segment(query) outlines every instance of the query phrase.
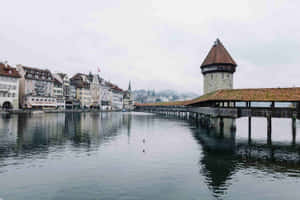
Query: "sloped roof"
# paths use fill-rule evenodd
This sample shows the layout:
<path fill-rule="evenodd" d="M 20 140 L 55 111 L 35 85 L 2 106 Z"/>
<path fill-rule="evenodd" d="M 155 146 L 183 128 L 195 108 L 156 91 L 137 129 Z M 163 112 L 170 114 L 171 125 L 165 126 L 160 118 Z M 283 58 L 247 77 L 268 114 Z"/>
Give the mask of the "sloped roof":
<path fill-rule="evenodd" d="M 53 78 L 54 79 L 50 70 L 46 69 L 35 68 L 21 65 L 20 66 L 24 69 L 25 73 L 25 79 L 28 79 L 42 81 L 53 82 Z"/>
<path fill-rule="evenodd" d="M 71 84 L 75 86 L 77 88 L 82 88 L 89 89 L 90 85 L 87 75 L 82 73 L 78 73 L 74 75 L 70 80 L 71 80 Z"/>
<path fill-rule="evenodd" d="M 247 89 L 228 89 L 220 90 L 210 93 L 207 94 L 195 99 L 191 100 L 188 104 L 189 105 L 201 102 L 208 101 L 272 101 L 285 102 L 292 101 L 290 102 L 296 101 L 300 101 L 300 87 L 294 87 L 290 88 L 269 88 Z"/>
<path fill-rule="evenodd" d="M 0 76 L 5 76 L 17 78 L 20 78 L 20 75 L 16 69 L 17 68 L 14 68 L 8 65 L 3 64 L 5 63 L 0 63 Z"/>
<path fill-rule="evenodd" d="M 269 102 L 273 101 L 280 102 L 291 102 L 300 101 L 300 87 L 294 87 L 290 88 L 269 88 L 247 89 L 228 89 L 220 90 L 206 94 L 194 99 L 185 101 L 167 102 L 151 103 L 141 104 L 137 103 L 136 106 L 182 106 L 191 105 L 203 102 L 214 101 L 252 101 Z"/>
<path fill-rule="evenodd" d="M 57 73 L 57 75 L 59 75 L 61 79 L 62 79 L 66 78 L 64 77 L 68 75 L 65 73 Z"/>
<path fill-rule="evenodd" d="M 63 84 L 62 76 L 61 78 L 60 74 L 52 74 L 54 78 L 54 82 L 61 85 Z"/>
<path fill-rule="evenodd" d="M 233 59 L 229 53 L 225 48 L 219 39 L 217 39 L 214 44 L 210 50 L 208 54 L 201 65 L 201 67 L 210 66 L 210 65 L 219 64 L 230 64 L 236 66 L 237 66 L 236 62 Z"/>

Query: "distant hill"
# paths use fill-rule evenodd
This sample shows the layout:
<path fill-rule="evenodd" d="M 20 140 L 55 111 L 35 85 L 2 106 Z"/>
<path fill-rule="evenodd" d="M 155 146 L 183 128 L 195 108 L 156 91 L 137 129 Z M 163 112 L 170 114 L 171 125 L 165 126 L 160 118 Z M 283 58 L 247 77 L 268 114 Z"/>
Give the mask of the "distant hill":
<path fill-rule="evenodd" d="M 134 97 L 136 102 L 144 103 L 157 102 L 163 102 L 174 101 L 187 100 L 195 98 L 199 96 L 198 94 L 190 92 L 182 93 L 172 90 L 165 90 L 157 91 L 157 92 L 154 90 L 148 90 L 140 89 L 142 90 L 137 90 L 133 91 Z"/>

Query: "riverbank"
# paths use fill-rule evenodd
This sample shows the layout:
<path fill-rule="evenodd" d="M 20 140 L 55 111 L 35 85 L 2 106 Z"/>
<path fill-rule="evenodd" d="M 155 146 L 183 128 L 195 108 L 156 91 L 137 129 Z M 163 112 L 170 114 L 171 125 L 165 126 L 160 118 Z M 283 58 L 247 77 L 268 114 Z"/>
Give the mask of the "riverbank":
<path fill-rule="evenodd" d="M 25 109 L 27 110 L 20 109 L 18 110 L 14 110 L 0 111 L 0 114 L 32 114 L 49 113 L 72 113 L 76 112 L 76 113 L 93 112 L 120 112 L 123 110 L 107 110 L 89 109 L 68 109 L 50 110 L 31 110 Z M 131 111 L 127 111 L 125 112 L 129 112 Z"/>

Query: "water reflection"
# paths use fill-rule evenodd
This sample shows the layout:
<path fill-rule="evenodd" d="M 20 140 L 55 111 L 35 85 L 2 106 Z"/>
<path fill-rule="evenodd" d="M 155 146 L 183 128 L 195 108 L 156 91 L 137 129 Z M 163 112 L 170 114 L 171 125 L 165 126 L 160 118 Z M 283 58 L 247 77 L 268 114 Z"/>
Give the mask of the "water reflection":
<path fill-rule="evenodd" d="M 6 193 L 6 197 L 16 195 L 14 199 L 24 199 L 24 193 L 28 198 L 34 194 L 32 190 L 56 194 L 56 199 L 85 199 L 84 194 L 88 191 L 92 192 L 90 199 L 97 199 L 100 194 L 109 199 L 119 199 L 125 196 L 129 199 L 195 199 L 201 196 L 205 199 L 244 199 L 245 196 L 233 196 L 241 190 L 248 191 L 249 187 L 258 194 L 261 188 L 273 191 L 272 182 L 280 185 L 285 179 L 289 179 L 295 188 L 300 186 L 294 182 L 300 175 L 300 145 L 291 145 L 289 141 L 268 145 L 260 139 L 266 135 L 265 127 L 253 128 L 253 141 L 249 146 L 246 133 L 242 133 L 240 125 L 246 125 L 232 119 L 223 119 L 223 126 L 219 127 L 220 119 L 212 119 L 210 128 L 195 122 L 153 115 L 122 113 L 67 113 L 65 114 L 25 115 L 13 115 L 5 117 L 0 117 L 0 174 L 2 179 L 0 191 Z M 28 181 L 22 177 L 13 175 L 17 173 L 30 177 L 36 175 L 44 176 L 44 188 L 40 181 Z M 55 199 L 41 195 L 33 199 Z M 15 192 L 16 187 L 21 190 L 19 198 Z M 289 192 L 282 191 L 282 197 L 288 197 Z M 263 199 L 254 193 L 252 199 Z M 40 169 L 29 166 L 34 165 L 43 165 Z M 6 184 L 12 179 L 14 184 Z M 256 182 L 262 180 L 262 185 Z M 18 173 L 17 167 L 22 168 Z M 21 184 L 28 184 L 28 188 Z M 253 184 L 249 184 L 251 178 Z"/>
<path fill-rule="evenodd" d="M 101 143 L 105 143 L 111 141 L 117 134 L 119 129 L 124 126 L 128 126 L 128 135 L 130 135 L 131 117 L 130 115 L 121 115 L 113 113 L 93 113 L 89 114 L 71 113 L 64 114 L 52 114 L 30 115 L 13 115 L 4 117 L 0 117 L 0 160 L 11 156 L 20 157 L 39 155 L 39 157 L 45 156 L 51 149 L 49 148 L 64 148 L 64 144 L 68 143 L 77 148 L 83 148 L 87 151 L 91 148 L 98 148 Z"/>
<path fill-rule="evenodd" d="M 200 173 L 206 176 L 206 182 L 216 198 L 222 198 L 232 183 L 231 181 L 232 177 L 240 171 L 246 171 L 248 168 L 250 173 L 252 168 L 256 169 L 262 172 L 270 174 L 274 178 L 280 179 L 283 175 L 293 177 L 300 177 L 300 149 L 299 145 L 293 145 L 289 143 L 280 143 L 272 145 L 263 144 L 261 141 L 249 144 L 245 138 L 236 138 L 236 129 L 232 128 L 232 124 L 235 124 L 234 119 L 224 119 L 224 129 L 219 127 L 219 119 L 214 119 L 214 128 L 205 128 L 197 123 L 193 129 L 193 134 L 195 138 L 202 147 L 203 153 L 199 162 L 201 169 Z M 256 175 L 257 171 L 253 171 L 252 175 Z M 192 127 L 195 124 L 191 124 Z"/>

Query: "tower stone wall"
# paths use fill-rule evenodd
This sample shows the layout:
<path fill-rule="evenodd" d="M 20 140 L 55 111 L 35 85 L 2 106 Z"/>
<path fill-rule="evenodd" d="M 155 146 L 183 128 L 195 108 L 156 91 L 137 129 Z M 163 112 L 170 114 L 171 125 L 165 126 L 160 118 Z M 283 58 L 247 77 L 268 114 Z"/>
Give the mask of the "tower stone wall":
<path fill-rule="evenodd" d="M 224 72 L 217 72 L 213 73 L 208 73 L 203 75 L 204 77 L 204 94 L 205 94 L 221 89 L 232 89 L 233 87 L 233 75 L 232 73 Z"/>

